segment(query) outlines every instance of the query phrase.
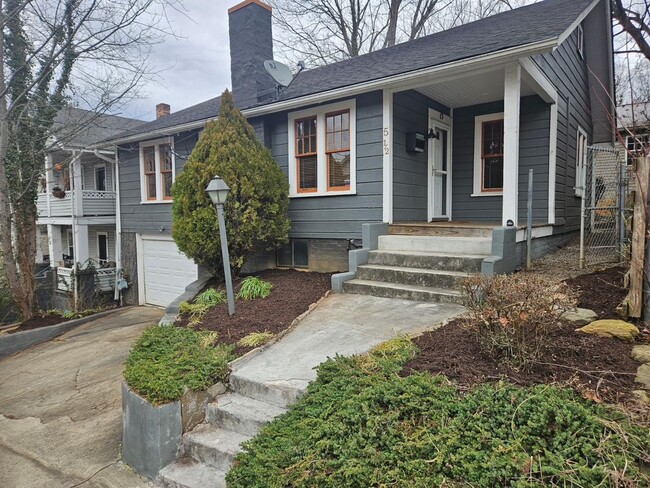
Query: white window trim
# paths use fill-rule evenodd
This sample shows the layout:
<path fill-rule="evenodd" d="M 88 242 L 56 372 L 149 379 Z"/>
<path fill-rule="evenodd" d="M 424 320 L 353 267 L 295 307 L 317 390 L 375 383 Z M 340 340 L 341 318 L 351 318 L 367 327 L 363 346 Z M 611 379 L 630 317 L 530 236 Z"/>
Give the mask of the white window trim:
<path fill-rule="evenodd" d="M 337 103 L 289 113 L 288 118 L 288 172 L 291 198 L 304 198 L 324 196 L 351 195 L 356 194 L 356 104 L 354 99 Z M 327 190 L 327 163 L 325 151 L 326 131 L 325 114 L 348 109 L 350 113 L 350 189 L 342 191 Z M 295 120 L 315 115 L 317 119 L 317 163 L 318 167 L 317 176 L 318 187 L 316 192 L 298 193 L 297 168 L 295 150 Z"/>
<path fill-rule="evenodd" d="M 175 182 L 176 170 L 176 166 L 174 148 L 174 141 L 172 137 L 140 142 L 139 147 L 140 186 L 141 192 L 141 204 L 170 204 L 174 201 L 170 199 L 163 199 L 162 193 L 161 162 L 160 163 L 159 146 L 162 144 L 169 144 L 172 150 L 172 182 Z M 147 191 L 145 183 L 144 161 L 143 154 L 143 148 L 154 146 L 156 181 L 156 200 L 147 200 Z"/>
<path fill-rule="evenodd" d="M 101 263 L 99 239 L 101 235 L 106 237 L 106 261 L 110 261 L 109 242 L 109 236 L 107 232 L 98 232 L 96 233 L 97 255 L 97 260 L 100 264 Z"/>
<path fill-rule="evenodd" d="M 576 197 L 584 197 L 586 184 L 586 169 L 588 161 L 588 157 L 587 153 L 589 144 L 587 132 L 581 127 L 579 125 L 576 133 L 575 168 L 575 185 L 574 189 Z M 578 155 L 581 136 L 584 138 L 584 149 L 581 154 L 581 160 L 578 162 Z"/>
<path fill-rule="evenodd" d="M 504 112 L 496 113 L 481 115 L 475 117 L 474 134 L 474 165 L 473 190 L 472 197 L 503 196 L 503 191 L 482 191 L 482 186 L 481 182 L 482 178 L 482 160 L 481 156 L 482 138 L 482 124 L 485 122 L 504 119 Z"/>
<path fill-rule="evenodd" d="M 629 146 L 633 141 L 636 149 L 639 140 L 640 142 L 650 144 L 650 133 L 641 133 L 643 134 L 631 135 L 627 135 L 625 141 L 625 145 L 624 149 L 625 155 L 625 161 L 628 166 L 633 164 L 633 161 L 631 159 Z M 647 138 L 647 143 L 642 141 Z"/>
<path fill-rule="evenodd" d="M 94 187 L 95 191 L 102 191 L 97 188 L 97 169 L 99 168 L 103 168 L 104 170 L 104 184 L 105 190 L 103 191 L 108 191 L 108 180 L 109 182 L 106 165 L 105 163 L 99 163 L 94 165 L 93 170 Z"/>
<path fill-rule="evenodd" d="M 581 23 L 577 28 L 577 51 L 581 58 L 584 59 L 585 38 L 583 25 Z"/>
<path fill-rule="evenodd" d="M 71 248 L 73 252 L 73 256 L 75 254 L 73 230 L 71 228 L 67 228 L 66 231 L 66 242 L 67 244 L 66 255 L 70 256 L 70 250 Z"/>

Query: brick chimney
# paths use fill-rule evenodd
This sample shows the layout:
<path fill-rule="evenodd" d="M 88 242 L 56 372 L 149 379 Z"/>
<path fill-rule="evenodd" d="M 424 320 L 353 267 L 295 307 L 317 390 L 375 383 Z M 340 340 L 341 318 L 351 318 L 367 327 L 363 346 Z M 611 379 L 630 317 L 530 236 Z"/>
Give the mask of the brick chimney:
<path fill-rule="evenodd" d="M 275 92 L 275 83 L 265 70 L 263 62 L 269 59 L 273 59 L 273 48 L 271 15 L 272 11 L 271 7 L 260 0 L 245 0 L 228 10 L 229 18 L 229 25 L 232 93 L 236 104 L 239 108 L 243 108 L 254 105 L 263 100 L 269 98 Z"/>
<path fill-rule="evenodd" d="M 160 119 L 160 118 L 171 114 L 171 108 L 169 104 L 164 103 L 160 103 L 156 105 L 156 119 Z"/>

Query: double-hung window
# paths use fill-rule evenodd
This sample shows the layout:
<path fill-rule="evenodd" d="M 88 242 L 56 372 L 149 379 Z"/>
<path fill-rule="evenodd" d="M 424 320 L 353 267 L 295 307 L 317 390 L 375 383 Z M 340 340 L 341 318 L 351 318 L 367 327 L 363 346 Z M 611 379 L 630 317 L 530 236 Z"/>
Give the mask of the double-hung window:
<path fill-rule="evenodd" d="M 289 180 L 292 197 L 297 197 L 353 194 L 356 190 L 355 135 L 356 125 L 355 104 L 353 100 L 289 114 Z"/>
<path fill-rule="evenodd" d="M 503 193 L 504 170 L 504 113 L 499 113 L 475 117 L 474 179 L 473 196 L 492 195 L 499 195 Z"/>
<path fill-rule="evenodd" d="M 166 140 L 144 142 L 140 144 L 141 188 L 141 197 L 143 202 L 148 202 L 171 201 L 171 189 L 175 176 L 175 161 L 173 147 L 170 141 Z"/>
<path fill-rule="evenodd" d="M 650 155 L 650 134 L 640 134 L 635 136 L 629 135 L 626 138 L 626 164 L 631 165 L 636 158 L 642 157 Z"/>

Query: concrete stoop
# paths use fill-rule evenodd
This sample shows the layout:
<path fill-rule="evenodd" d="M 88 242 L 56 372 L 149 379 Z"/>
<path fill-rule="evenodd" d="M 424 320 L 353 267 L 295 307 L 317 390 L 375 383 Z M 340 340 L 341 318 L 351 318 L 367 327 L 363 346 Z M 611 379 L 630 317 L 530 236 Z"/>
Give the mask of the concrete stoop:
<path fill-rule="evenodd" d="M 225 476 L 241 449 L 241 444 L 256 435 L 266 423 L 285 412 L 289 401 L 295 401 L 301 392 L 292 387 L 287 394 L 286 388 L 273 388 L 232 374 L 230 385 L 234 390 L 219 397 L 206 407 L 206 423 L 198 426 L 192 431 L 184 435 L 182 449 L 180 458 L 160 471 L 159 480 L 163 486 L 170 488 L 226 488 Z"/>
<path fill-rule="evenodd" d="M 443 303 L 462 303 L 462 295 L 458 290 L 460 282 L 472 274 L 480 272 L 483 259 L 491 253 L 491 239 L 486 237 L 470 237 L 391 235 L 379 236 L 378 250 L 369 252 L 367 264 L 358 266 L 356 278 L 344 283 L 343 288 L 345 292 L 388 298 L 396 298 Z"/>

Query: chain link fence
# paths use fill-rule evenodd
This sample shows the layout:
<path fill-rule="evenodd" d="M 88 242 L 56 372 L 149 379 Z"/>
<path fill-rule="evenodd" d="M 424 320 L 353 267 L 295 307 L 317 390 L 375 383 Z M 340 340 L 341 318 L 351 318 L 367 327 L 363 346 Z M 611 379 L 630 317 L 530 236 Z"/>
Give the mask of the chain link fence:
<path fill-rule="evenodd" d="M 631 223 L 633 212 L 633 201 L 630 182 L 629 169 L 619 151 L 607 147 L 589 146 L 587 153 L 587 164 L 585 170 L 585 186 L 582 217 L 583 246 L 581 250 L 584 257 L 584 266 L 589 267 L 620 262 L 628 259 L 631 233 Z"/>

